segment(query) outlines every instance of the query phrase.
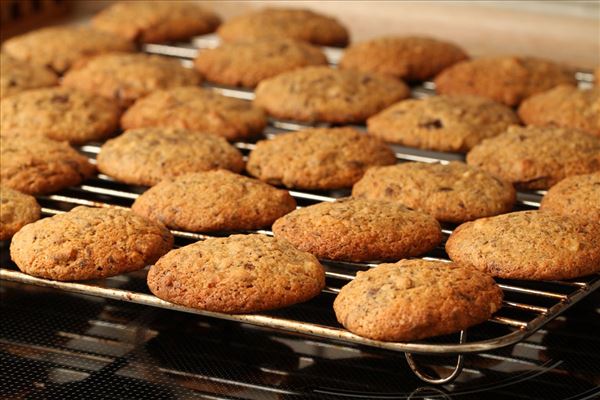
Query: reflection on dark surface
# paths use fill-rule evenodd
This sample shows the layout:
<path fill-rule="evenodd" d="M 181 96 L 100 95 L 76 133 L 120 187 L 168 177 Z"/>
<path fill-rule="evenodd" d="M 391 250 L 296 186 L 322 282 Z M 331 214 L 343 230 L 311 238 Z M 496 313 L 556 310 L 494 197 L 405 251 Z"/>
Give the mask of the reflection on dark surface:
<path fill-rule="evenodd" d="M 522 343 L 493 353 L 468 356 L 464 372 L 454 384 L 434 388 L 418 380 L 409 369 L 402 354 L 347 346 L 336 343 L 304 338 L 247 326 L 170 311 L 0 281 L 1 306 L 0 343 L 0 398 L 45 399 L 117 398 L 132 399 L 240 398 L 257 399 L 324 399 L 347 398 L 384 399 L 445 399 L 449 398 L 472 399 L 582 399 L 595 397 L 600 381 L 600 323 L 598 317 L 598 294 L 589 298 Z M 421 363 L 432 366 L 439 374 L 448 374 L 453 358 L 419 357 Z"/>

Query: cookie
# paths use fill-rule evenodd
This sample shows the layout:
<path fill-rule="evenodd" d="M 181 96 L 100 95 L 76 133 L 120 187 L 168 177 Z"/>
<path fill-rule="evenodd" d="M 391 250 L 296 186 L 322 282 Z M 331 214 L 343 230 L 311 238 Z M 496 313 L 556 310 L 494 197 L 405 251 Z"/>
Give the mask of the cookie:
<path fill-rule="evenodd" d="M 214 169 L 228 169 L 238 173 L 244 169 L 244 161 L 241 153 L 224 139 L 218 136 L 177 128 L 140 128 L 125 131 L 122 135 L 108 141 L 102 146 L 97 158 L 97 164 L 99 171 L 114 178 L 118 181 L 135 185 L 152 186 L 164 179 L 171 178 L 188 173 L 206 171 Z"/>
<path fill-rule="evenodd" d="M 435 248 L 442 241 L 442 234 L 439 223 L 432 217 L 426 214 L 408 209 L 398 204 L 384 201 L 357 199 L 345 199 L 334 202 L 325 202 L 295 210 L 277 220 L 273 226 L 273 232 L 277 238 L 285 239 L 297 248 L 325 259 L 357 262 L 381 260 L 395 260 L 420 255 Z"/>
<path fill-rule="evenodd" d="M 540 189 L 547 189 L 566 177 L 573 175 L 590 173 L 600 170 L 600 139 L 576 130 L 551 127 L 523 127 L 511 126 L 508 131 L 496 137 L 485 140 L 470 151 L 467 156 L 467 164 L 479 167 L 506 181 L 511 182 L 518 188 L 535 190 Z"/>
<path fill-rule="evenodd" d="M 327 58 L 319 48 L 303 42 L 292 39 L 280 38 L 262 38 L 254 40 L 244 40 L 236 42 L 223 44 L 217 48 L 200 51 L 195 61 L 195 67 L 209 81 L 224 85 L 253 88 L 261 81 L 284 72 L 311 65 L 327 65 Z"/>
<path fill-rule="evenodd" d="M 141 269 L 154 262 L 173 247 L 173 236 L 165 227 L 135 214 L 128 210 L 109 208 L 92 208 L 79 206 L 66 213 L 43 219 L 22 228 L 13 238 L 10 248 L 11 257 L 21 271 L 33 276 L 60 281 L 74 281 L 103 278 Z"/>
<path fill-rule="evenodd" d="M 322 66 L 311 66 L 284 73 L 263 81 L 256 88 L 255 104 L 263 108 L 271 115 L 277 118 L 311 122 L 318 121 L 336 123 L 359 123 L 397 101 L 409 96 L 410 92 L 407 86 L 400 81 L 390 77 L 351 70 L 340 70 Z"/>
<path fill-rule="evenodd" d="M 312 189 L 332 189 L 350 187 L 358 180 L 370 166 L 395 164 L 396 160 L 395 155 L 391 149 L 377 139 L 361 133 L 351 128 L 314 128 L 297 132 L 278 135 L 275 139 L 259 141 L 249 156 L 247 170 L 251 175 L 269 183 L 293 188 Z"/>
<path fill-rule="evenodd" d="M 569 279 L 600 272 L 600 224 L 586 224 L 577 219 L 549 212 L 535 211 L 521 211 L 469 222 L 458 227 L 449 238 L 446 244 L 446 251 L 452 260 L 463 265 L 470 266 L 500 278 L 534 280 L 552 280 Z"/>
<path fill-rule="evenodd" d="M 243 40 L 269 37 L 280 38 L 288 38 L 300 40 L 322 46 L 346 46 L 349 41 L 349 34 L 346 28 L 336 19 L 305 9 L 277 8 L 267 8 L 238 16 L 230 19 L 220 26 L 217 32 L 222 39 L 229 42 Z"/>
<path fill-rule="evenodd" d="M 594 82 L 596 86 L 600 86 L 600 67 L 598 67 L 595 69 L 594 76 Z"/>
<path fill-rule="evenodd" d="M 128 52 L 136 50 L 134 44 L 128 40 L 112 34 L 91 29 L 87 27 L 73 26 L 57 26 L 32 31 L 23 35 L 14 37 L 4 42 L 2 49 L 8 55 L 22 61 L 51 68 L 58 73 L 63 73 L 79 61 L 86 58 L 108 52 Z"/>
<path fill-rule="evenodd" d="M 488 99 L 474 96 L 458 96 L 434 96 L 419 100 L 415 99 L 404 100 L 392 106 L 373 116 L 367 120 L 368 132 L 388 142 L 400 144 L 404 146 L 447 152 L 466 152 L 484 139 L 495 136 L 503 132 L 512 124 L 518 124 L 519 120 L 513 110 L 506 106 Z"/>
<path fill-rule="evenodd" d="M 540 206 L 540 210 L 553 212 L 577 218 L 583 219 L 587 221 L 600 223 L 600 171 L 592 174 L 580 175 L 572 176 L 564 179 L 552 187 L 543 198 Z"/>
<path fill-rule="evenodd" d="M 461 162 L 452 162 L 448 164 L 435 164 L 411 162 L 391 166 L 369 168 L 362 179 L 353 186 L 352 197 L 395 202 L 415 210 L 425 212 L 440 221 L 458 223 L 488 216 L 509 212 L 516 201 L 516 192 L 511 184 L 500 180 L 485 171 L 467 165 Z"/>
<path fill-rule="evenodd" d="M 172 229 L 194 232 L 203 232 L 249 230 L 268 227 L 278 218 L 294 210 L 297 204 L 287 191 L 277 189 L 263 182 L 224 170 L 217 170 L 183 175 L 171 180 L 165 180 L 143 193 L 133 204 L 132 210 L 140 215 L 160 222 Z"/>
<path fill-rule="evenodd" d="M 12 96 L 0 102 L 0 121 L 4 135 L 42 135 L 55 140 L 66 141 L 75 144 L 80 144 L 91 141 L 100 141 L 115 133 L 119 125 L 120 107 L 110 100 L 88 92 L 58 87 L 32 90 Z"/>
<path fill-rule="evenodd" d="M 516 57 L 504 56 L 502 57 L 487 57 L 460 62 L 444 70 L 435 78 L 436 92 L 443 94 L 468 94 L 486 97 L 510 106 L 516 106 L 525 99 L 533 95 L 550 89 L 561 84 L 576 84 L 575 75 L 561 66 L 550 61 L 531 57 Z"/>
<path fill-rule="evenodd" d="M 8 240 L 24 226 L 37 220 L 40 218 L 41 208 L 34 197 L 6 187 L 2 186 L 0 188 L 0 240 Z"/>
<path fill-rule="evenodd" d="M 353 69 L 365 72 L 380 73 L 411 81 L 422 81 L 433 77 L 446 68 L 469 57 L 460 47 L 448 42 L 428 37 L 410 36 L 386 36 L 355 44 L 346 49 L 340 61 L 340 68 Z"/>
<path fill-rule="evenodd" d="M 264 111 L 247 101 L 224 96 L 210 90 L 197 87 L 180 87 L 166 90 L 159 90 L 137 101 L 122 117 L 121 124 L 124 129 L 157 126 L 183 128 L 220 135 L 230 140 L 235 140 L 251 137 L 260 134 L 268 122 Z"/>
<path fill-rule="evenodd" d="M 64 142 L 59 142 L 43 137 L 29 137 L 25 136 L 19 137 L 1 135 L 0 140 L 0 179 L 3 185 L 28 194 L 41 194 L 55 192 L 69 186 L 76 185 L 94 174 L 95 168 L 86 157 L 80 154 Z"/>
<path fill-rule="evenodd" d="M 221 21 L 218 15 L 208 10 L 190 2 L 158 1 L 121 1 L 106 8 L 92 18 L 92 26 L 97 29 L 111 33 L 127 39 L 145 43 L 157 43 L 189 39 L 190 37 L 213 32 L 219 25 Z"/>
<path fill-rule="evenodd" d="M 0 99 L 17 94 L 27 90 L 57 85 L 58 83 L 58 77 L 53 71 L 43 66 L 32 64 L 15 59 L 4 54 L 0 54 Z"/>
<path fill-rule="evenodd" d="M 249 313 L 283 307 L 306 301 L 318 295 L 325 285 L 325 276 L 323 267 L 314 256 L 296 249 L 286 242 L 269 236 L 256 234 L 252 235 L 234 235 L 224 238 L 213 238 L 202 241 L 171 251 L 150 268 L 148 275 L 148 287 L 157 297 L 179 305 L 215 312 L 232 313 Z"/>
<path fill-rule="evenodd" d="M 122 106 L 126 107 L 131 105 L 135 100 L 157 90 L 183 86 L 196 85 L 201 82 L 201 78 L 194 70 L 183 67 L 179 61 L 156 55 L 113 53 L 92 58 L 78 68 L 70 70 L 63 78 L 62 84 L 68 87 L 84 90 L 112 99 Z"/>
<path fill-rule="evenodd" d="M 436 261 L 414 260 L 403 260 L 394 264 L 382 264 L 365 272 L 358 272 L 356 278 L 341 289 L 334 302 L 334 308 L 337 319 L 346 329 L 360 336 L 375 340 L 390 341 L 412 341 L 434 336 L 448 334 L 462 330 L 485 321 L 501 308 L 503 295 L 501 290 L 491 277 L 478 271 L 451 263 Z"/>
<path fill-rule="evenodd" d="M 520 106 L 518 112 L 520 117 L 525 124 L 539 126 L 555 126 L 580 130 L 596 136 L 600 137 L 600 88 L 592 88 L 588 90 L 579 90 L 576 86 L 562 85 L 550 90 L 533 96 L 525 100 Z"/>

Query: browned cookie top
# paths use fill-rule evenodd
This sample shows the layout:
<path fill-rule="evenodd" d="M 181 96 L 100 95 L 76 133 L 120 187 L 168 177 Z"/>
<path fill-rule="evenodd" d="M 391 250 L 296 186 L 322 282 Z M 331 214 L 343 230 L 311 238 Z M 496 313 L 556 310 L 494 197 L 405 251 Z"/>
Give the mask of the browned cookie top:
<path fill-rule="evenodd" d="M 320 49 L 307 43 L 287 38 L 261 38 L 253 40 L 245 40 L 223 44 L 217 48 L 200 51 L 195 61 L 195 66 L 209 81 L 225 85 L 246 87 L 253 88 L 261 81 L 287 71 L 311 65 L 327 65 L 327 59 Z"/>
<path fill-rule="evenodd" d="M 83 180 L 93 175 L 96 168 L 88 161 L 86 157 L 80 154 L 64 142 L 58 142 L 44 137 L 8 136 L 1 135 L 0 140 L 0 178 L 2 185 L 30 194 L 38 194 L 55 192 L 68 186 L 77 185 Z"/>
<path fill-rule="evenodd" d="M 402 144 L 406 146 L 441 151 L 466 152 L 486 138 L 495 136 L 505 131 L 510 125 L 519 123 L 519 119 L 509 107 L 482 97 L 456 95 L 458 96 L 434 96 L 419 100 L 415 99 L 404 100 L 392 106 L 373 116 L 367 120 L 368 132 L 389 142 Z"/>
<path fill-rule="evenodd" d="M 341 68 L 354 69 L 366 72 L 381 73 L 408 80 L 425 80 L 434 76 L 444 69 L 469 57 L 460 47 L 448 42 L 427 37 L 409 36 L 386 36 L 355 44 L 346 49 L 340 63 Z"/>
<path fill-rule="evenodd" d="M 251 137 L 261 133 L 267 122 L 266 116 L 263 110 L 244 100 L 227 97 L 210 90 L 197 87 L 179 87 L 166 90 L 158 90 L 137 101 L 122 117 L 121 124 L 124 129 L 157 126 L 183 128 L 220 135 L 230 140 Z"/>
<path fill-rule="evenodd" d="M 218 15 L 191 2 L 161 1 L 121 1 L 108 7 L 96 15 L 92 20 L 93 27 L 100 30 L 109 32 L 128 39 L 146 43 L 153 43 L 187 39 L 193 36 L 212 32 L 217 28 L 221 21 Z"/>
<path fill-rule="evenodd" d="M 296 39 L 319 45 L 330 46 L 345 46 L 349 41 L 349 35 L 347 29 L 335 19 L 306 9 L 268 8 L 232 18 L 219 27 L 218 34 L 224 41 L 234 41 L 267 37 Z"/>
<path fill-rule="evenodd" d="M 33 276 L 62 281 L 70 281 L 103 278 L 141 269 L 155 261 L 173 247 L 173 236 L 163 225 L 145 219 L 128 210 L 120 209 L 77 207 L 69 212 L 40 220 L 23 228 L 13 237 L 10 250 L 12 259 L 22 271 Z"/>
<path fill-rule="evenodd" d="M 218 136 L 177 128 L 139 128 L 125 131 L 122 135 L 106 142 L 97 157 L 97 164 L 100 171 L 118 180 L 129 184 L 151 186 L 165 179 L 188 173 L 204 171 L 221 168 L 239 172 L 244 169 L 244 161 L 241 153 L 224 139 Z"/>
<path fill-rule="evenodd" d="M 410 210 L 398 204 L 384 201 L 357 199 L 345 199 L 334 202 L 326 202 L 302 208 L 292 212 L 277 220 L 273 226 L 274 236 L 287 240 L 300 250 L 307 251 L 319 258 L 358 262 L 380 260 L 393 260 L 420 255 L 432 249 L 439 244 L 442 238 L 440 226 L 434 218 L 423 213 Z"/>
<path fill-rule="evenodd" d="M 176 304 L 215 312 L 234 313 L 247 313 L 283 307 L 305 301 L 319 294 L 325 283 L 324 269 L 315 257 L 292 247 L 289 243 L 269 236 L 268 235 L 234 235 L 224 238 L 214 238 L 192 244 L 172 251 L 160 259 L 148 272 L 148 287 L 158 297 Z"/>
<path fill-rule="evenodd" d="M 4 54 L 0 54 L 0 98 L 3 98 L 20 93 L 27 90 L 50 86 L 58 85 L 58 77 L 53 71 L 43 66 L 29 63 L 14 58 Z"/>
<path fill-rule="evenodd" d="M 249 157 L 247 167 L 248 172 L 255 177 L 272 184 L 308 189 L 329 189 L 349 187 L 362 177 L 368 167 L 376 165 L 388 165 L 396 162 L 395 156 L 391 149 L 377 139 L 361 133 L 351 128 L 315 128 L 293 133 L 281 134 L 271 140 L 259 141 Z"/>
<path fill-rule="evenodd" d="M 113 134 L 119 126 L 120 107 L 109 99 L 97 96 L 92 93 L 61 87 L 27 91 L 2 100 L 0 104 L 0 121 L 4 135 L 20 135 L 37 136 L 42 135 L 57 140 L 62 140 L 78 144 L 96 140 L 101 140 Z"/>
<path fill-rule="evenodd" d="M 172 180 L 163 181 L 142 194 L 133 204 L 132 209 L 139 214 L 162 223 L 173 229 L 198 232 L 244 230 L 256 229 L 270 226 L 278 218 L 295 209 L 296 203 L 287 191 L 277 189 L 263 182 L 224 170 L 216 170 L 182 175 Z"/>
<path fill-rule="evenodd" d="M 600 172 L 590 174 L 570 176 L 564 179 L 552 187 L 543 198 L 541 204 L 540 209 L 544 211 L 549 211 L 581 219 L 587 221 L 600 223 Z"/>
<path fill-rule="evenodd" d="M 87 27 L 67 26 L 58 26 L 35 30 L 19 36 L 14 37 L 4 42 L 2 49 L 5 53 L 17 59 L 40 65 L 49 67 L 59 73 L 63 73 L 78 61 L 99 54 L 118 51 L 127 52 L 136 50 L 133 43 L 128 40 L 109 33 L 91 29 Z"/>
<path fill-rule="evenodd" d="M 271 115 L 278 118 L 312 122 L 317 121 L 340 123 L 362 122 L 372 115 L 399 100 L 408 97 L 410 93 L 408 87 L 400 81 L 390 77 L 351 70 L 340 70 L 322 66 L 314 66 L 299 69 L 281 74 L 261 82 L 256 89 L 256 104 L 264 108 Z"/>
<path fill-rule="evenodd" d="M 129 106 L 137 99 L 156 90 L 200 84 L 202 78 L 192 69 L 184 68 L 179 61 L 156 55 L 113 53 L 92 58 L 80 67 L 69 71 L 63 79 L 62 84 L 69 87 L 90 91 L 96 94 L 116 100 L 121 106 Z"/>
<path fill-rule="evenodd" d="M 550 90 L 533 96 L 524 101 L 519 108 L 519 116 L 527 125 L 546 126 L 554 126 L 577 129 L 591 134 L 600 137 L 600 88 L 592 88 L 588 90 L 580 90 L 570 85 L 562 85 Z"/>
<path fill-rule="evenodd" d="M 445 70 L 435 78 L 436 92 L 443 94 L 469 94 L 483 96 L 511 106 L 515 106 L 532 95 L 552 88 L 561 84 L 576 84 L 574 74 L 562 67 L 550 61 L 531 57 L 488 57 L 460 62 Z"/>
<path fill-rule="evenodd" d="M 39 219 L 41 210 L 39 205 L 34 197 L 0 185 L 0 240 L 8 240 L 18 231 L 24 226 Z"/>
<path fill-rule="evenodd" d="M 537 280 L 557 280 L 574 278 L 600 272 L 600 224 L 584 223 L 580 220 L 554 213 L 539 211 L 522 211 L 481 219 L 461 225 L 453 232 L 446 244 L 446 250 L 452 260 L 461 264 L 474 267 L 480 270 L 502 278 Z"/>
<path fill-rule="evenodd" d="M 516 187 L 526 189 L 547 189 L 568 176 L 589 173 L 600 170 L 600 139 L 576 130 L 550 127 L 523 127 L 511 126 L 508 131 L 498 136 L 485 140 L 470 151 L 467 156 L 467 163 L 479 167 L 508 182 L 512 182 Z"/>
<path fill-rule="evenodd" d="M 483 217 L 500 214 L 510 211 L 516 199 L 516 193 L 511 184 L 500 180 L 485 171 L 467 165 L 461 162 L 452 162 L 446 165 L 411 162 L 391 166 L 370 168 L 362 179 L 354 185 L 352 195 L 357 198 L 376 199 L 397 202 L 407 207 L 427 213 L 441 221 L 458 223 Z"/>
<path fill-rule="evenodd" d="M 502 306 L 502 291 L 490 276 L 475 270 L 450 263 L 420 260 L 403 260 L 394 264 L 382 264 L 365 272 L 359 272 L 354 280 L 342 288 L 334 302 L 334 308 L 338 321 L 351 332 L 367 338 L 386 341 L 411 341 L 439 335 L 453 333 L 485 321 Z"/>

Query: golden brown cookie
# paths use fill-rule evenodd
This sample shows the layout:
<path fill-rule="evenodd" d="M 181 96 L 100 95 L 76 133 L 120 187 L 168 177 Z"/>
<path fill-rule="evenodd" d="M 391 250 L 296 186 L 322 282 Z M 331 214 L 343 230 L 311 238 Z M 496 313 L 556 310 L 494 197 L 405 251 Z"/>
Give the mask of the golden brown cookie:
<path fill-rule="evenodd" d="M 139 100 L 123 115 L 121 122 L 122 127 L 126 129 L 146 127 L 167 127 L 182 128 L 219 135 L 231 140 L 235 140 L 255 136 L 261 133 L 267 123 L 266 115 L 262 109 L 253 106 L 251 102 L 224 96 L 210 90 L 197 87 L 180 87 L 166 90 L 158 90 Z"/>
<path fill-rule="evenodd" d="M 224 85 L 253 88 L 261 81 L 284 72 L 311 65 L 327 65 L 327 59 L 323 52 L 317 47 L 297 40 L 284 38 L 262 38 L 253 40 L 244 40 L 231 43 L 226 43 L 217 48 L 200 51 L 195 61 L 195 67 L 209 81 Z"/>
<path fill-rule="evenodd" d="M 173 247 L 173 235 L 163 226 L 123 209 L 76 207 L 71 211 L 38 221 L 22 228 L 13 238 L 10 249 L 11 257 L 21 271 L 33 276 L 60 281 L 73 281 L 103 278 L 141 269 L 154 262 Z"/>
<path fill-rule="evenodd" d="M 436 75 L 444 69 L 458 62 L 468 58 L 467 54 L 459 47 L 449 42 L 428 37 L 410 36 L 386 36 L 355 44 L 346 49 L 340 63 L 341 68 L 358 70 L 365 72 L 380 73 L 411 81 L 426 80 Z"/>
<path fill-rule="evenodd" d="M 39 219 L 41 210 L 39 205 L 34 197 L 0 185 L 0 240 L 8 240 L 24 226 Z"/>
<path fill-rule="evenodd" d="M 87 27 L 69 26 L 58 26 L 35 30 L 19 36 L 14 37 L 4 42 L 2 49 L 6 54 L 17 59 L 31 63 L 48 67 L 59 73 L 63 73 L 79 61 L 86 58 L 108 52 L 128 52 L 136 50 L 134 44 L 128 40 L 109 33 L 91 29 Z"/>
<path fill-rule="evenodd" d="M 269 183 L 293 188 L 314 189 L 331 189 L 349 187 L 362 177 L 368 167 L 378 165 L 387 165 L 395 163 L 396 159 L 392 150 L 377 139 L 361 133 L 351 128 L 315 128 L 292 133 L 281 134 L 271 140 L 259 141 L 249 157 L 246 169 L 251 175 Z"/>
<path fill-rule="evenodd" d="M 86 157 L 80 154 L 64 142 L 59 142 L 43 137 L 26 137 L 8 136 L 1 135 L 0 140 L 0 178 L 2 185 L 30 194 L 40 194 L 54 192 L 66 187 L 79 184 L 83 180 L 93 175 L 96 168 L 90 163 Z"/>
<path fill-rule="evenodd" d="M 509 212 L 516 200 L 516 192 L 511 184 L 500 180 L 485 171 L 467 165 L 461 162 L 452 162 L 447 165 L 410 162 L 391 166 L 369 168 L 362 179 L 354 185 L 352 195 L 357 198 L 373 199 L 396 202 L 405 206 L 431 215 L 440 221 L 458 223 L 483 217 Z"/>
<path fill-rule="evenodd" d="M 268 37 L 296 39 L 323 46 L 346 46 L 349 41 L 349 35 L 347 29 L 335 19 L 306 9 L 276 8 L 267 8 L 231 18 L 218 28 L 218 34 L 224 41 L 235 41 Z"/>
<path fill-rule="evenodd" d="M 214 169 L 228 169 L 238 173 L 244 169 L 244 161 L 241 153 L 224 139 L 218 136 L 175 128 L 140 128 L 125 131 L 122 135 L 108 141 L 103 145 L 97 157 L 97 164 L 99 171 L 119 181 L 135 185 L 152 186 L 164 179 L 171 178 L 188 173 L 206 171 Z"/>
<path fill-rule="evenodd" d="M 286 240 L 299 249 L 313 254 L 319 258 L 358 262 L 381 260 L 396 260 L 420 255 L 435 248 L 443 238 L 439 223 L 432 217 L 426 214 L 408 209 L 398 204 L 384 201 L 357 199 L 344 199 L 333 202 L 325 202 L 295 210 L 277 220 L 273 226 L 275 236 Z"/>
<path fill-rule="evenodd" d="M 120 1 L 104 9 L 92 19 L 92 26 L 96 29 L 112 33 L 130 40 L 146 43 L 156 43 L 180 40 L 185 40 L 193 36 L 212 32 L 217 28 L 221 21 L 218 15 L 191 2 L 161 1 Z"/>
<path fill-rule="evenodd" d="M 550 127 L 523 127 L 511 126 L 508 131 L 498 136 L 485 140 L 470 151 L 467 156 L 467 164 L 479 167 L 508 182 L 512 182 L 517 188 L 528 189 L 547 189 L 566 177 L 573 175 L 590 173 L 600 170 L 600 139 L 576 130 Z"/>
<path fill-rule="evenodd" d="M 54 140 L 65 141 L 75 144 L 80 144 L 91 141 L 100 141 L 114 134 L 119 125 L 120 107 L 110 100 L 87 92 L 61 87 L 32 90 L 15 95 L 0 102 L 0 120 L 3 135 L 45 136 Z"/>
<path fill-rule="evenodd" d="M 43 66 L 28 63 L 0 53 L 0 99 L 17 94 L 27 90 L 50 86 L 58 85 L 58 77 L 53 71 Z"/>
<path fill-rule="evenodd" d="M 461 225 L 453 232 L 446 244 L 447 253 L 454 262 L 473 267 L 497 277 L 512 279 L 541 280 L 552 280 L 569 279 L 600 272 L 600 224 L 584 223 L 577 219 L 553 213 L 540 211 L 522 211 L 481 219 Z"/>
<path fill-rule="evenodd" d="M 600 172 L 583 175 L 576 175 L 564 179 L 552 187 L 543 198 L 540 206 L 540 210 L 558 213 L 587 221 L 600 223 Z"/>
<path fill-rule="evenodd" d="M 519 120 L 513 110 L 506 106 L 488 99 L 474 96 L 435 96 L 422 99 L 409 99 L 400 102 L 367 119 L 368 132 L 388 142 L 400 144 L 406 146 L 439 151 L 466 152 L 484 139 L 495 136 L 503 132 L 512 124 L 518 124 Z"/>
<path fill-rule="evenodd" d="M 195 232 L 250 230 L 268 227 L 278 218 L 295 209 L 296 203 L 287 191 L 274 188 L 266 183 L 224 170 L 216 170 L 182 175 L 172 180 L 163 181 L 142 194 L 134 203 L 132 207 L 133 211 L 152 220 L 156 220 L 173 229 Z"/>
<path fill-rule="evenodd" d="M 284 73 L 263 81 L 257 86 L 255 104 L 262 107 L 271 115 L 278 118 L 312 122 L 319 121 L 337 123 L 345 123 L 362 122 L 379 111 L 399 100 L 408 97 L 410 93 L 408 87 L 400 81 L 390 77 L 351 70 L 340 70 L 322 66 L 307 67 Z"/>
<path fill-rule="evenodd" d="M 171 251 L 152 266 L 148 274 L 148 287 L 158 297 L 176 304 L 215 312 L 232 313 L 248 313 L 284 307 L 306 301 L 318 295 L 325 285 L 324 269 L 314 256 L 296 249 L 286 242 L 269 236 L 256 234 L 252 235 L 233 235 L 226 238 L 213 238 L 202 241 Z"/>
<path fill-rule="evenodd" d="M 201 78 L 197 72 L 192 69 L 184 68 L 179 61 L 156 55 L 113 53 L 92 58 L 79 67 L 71 70 L 64 76 L 62 84 L 76 89 L 86 90 L 105 97 L 111 98 L 122 106 L 128 107 L 137 99 L 157 90 L 185 86 L 196 85 L 201 82 Z"/>
<path fill-rule="evenodd" d="M 502 291 L 491 277 L 478 271 L 451 263 L 420 260 L 403 260 L 394 264 L 382 264 L 365 272 L 359 272 L 354 280 L 342 288 L 334 302 L 334 308 L 338 321 L 351 332 L 370 339 L 388 341 L 412 341 L 429 337 L 453 333 L 483 322 L 490 318 L 502 305 Z"/>
<path fill-rule="evenodd" d="M 525 124 L 539 126 L 555 126 L 580 130 L 596 136 L 600 137 L 600 88 L 593 88 L 586 90 L 579 90 L 576 86 L 562 85 L 550 90 L 533 96 L 525 100 L 520 106 L 518 112 L 520 117 Z"/>
<path fill-rule="evenodd" d="M 448 68 L 438 75 L 435 80 L 436 89 L 438 93 L 451 95 L 464 94 L 479 95 L 515 107 L 525 99 L 533 95 L 550 89 L 561 84 L 576 84 L 574 74 L 561 66 L 550 61 L 531 57 L 517 57 L 503 56 L 501 57 L 487 57 L 460 62 Z"/>

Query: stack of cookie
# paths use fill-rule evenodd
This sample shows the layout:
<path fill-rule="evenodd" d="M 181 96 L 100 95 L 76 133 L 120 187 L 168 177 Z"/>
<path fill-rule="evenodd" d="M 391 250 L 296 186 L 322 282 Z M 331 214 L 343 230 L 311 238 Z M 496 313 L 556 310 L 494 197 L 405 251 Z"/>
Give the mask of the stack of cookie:
<path fill-rule="evenodd" d="M 289 306 L 316 297 L 325 286 L 325 269 L 319 260 L 358 263 L 389 262 L 357 274 L 356 279 L 341 289 L 333 307 L 339 322 L 350 331 L 375 340 L 404 341 L 451 333 L 485 321 L 502 306 L 502 292 L 493 278 L 538 280 L 568 279 L 600 272 L 600 90 L 578 90 L 573 72 L 549 61 L 526 57 L 470 58 L 458 45 L 427 37 L 382 37 L 347 47 L 337 68 L 330 66 L 321 46 L 348 46 L 349 30 L 334 18 L 299 9 L 264 9 L 223 22 L 215 13 L 186 2 L 123 2 L 112 5 L 92 19 L 91 27 L 54 27 L 7 40 L 3 47 L 0 114 L 1 128 L 2 240 L 11 239 L 11 257 L 22 271 L 40 278 L 71 281 L 103 278 L 150 267 L 147 286 L 158 297 L 184 306 L 225 313 L 248 313 Z M 99 208 L 80 207 L 40 221 L 40 207 L 32 195 L 52 194 L 94 176 L 96 169 L 114 181 L 141 187 L 142 192 L 129 209 L 109 205 Z M 200 51 L 190 69 L 173 59 L 136 52 L 139 44 L 180 41 L 217 30 L 222 46 Z M 466 163 L 398 163 L 391 144 L 466 156 Z M 549 190 L 540 211 L 513 211 L 519 190 Z M 262 136 L 270 118 L 314 126 L 297 132 Z M 174 239 L 170 230 L 220 236 L 172 250 Z M 255 90 L 253 102 L 222 96 L 209 88 L 212 84 Z M 294 191 L 334 193 L 338 201 L 298 205 Z M 411 98 L 410 84 L 433 79 L 439 95 L 420 99 Z M 445 228 L 454 229 L 444 246 L 452 263 L 414 259 L 443 249 Z M 70 146 L 103 141 L 95 163 Z M 239 148 L 253 149 L 246 158 Z"/>

